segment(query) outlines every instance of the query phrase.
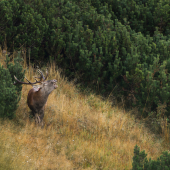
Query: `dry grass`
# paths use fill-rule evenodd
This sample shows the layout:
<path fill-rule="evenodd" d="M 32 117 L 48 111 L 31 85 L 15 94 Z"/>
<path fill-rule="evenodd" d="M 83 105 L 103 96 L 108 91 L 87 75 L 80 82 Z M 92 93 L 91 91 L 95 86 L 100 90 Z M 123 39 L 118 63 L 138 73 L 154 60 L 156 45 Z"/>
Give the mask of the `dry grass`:
<path fill-rule="evenodd" d="M 30 86 L 23 85 L 22 93 L 22 97 L 17 110 L 15 120 L 10 121 L 8 120 L 0 121 L 0 149 L 1 153 L 0 160 L 0 169 L 14 169 L 45 170 L 49 169 L 51 170 L 58 169 L 56 170 L 89 169 L 113 169 L 117 170 L 130 169 L 132 168 L 133 149 L 136 144 L 143 150 L 145 150 L 149 157 L 155 159 L 161 155 L 162 151 L 170 149 L 163 145 L 164 139 L 157 139 L 144 125 L 135 122 L 134 117 L 129 113 L 124 112 L 122 108 L 112 107 L 110 102 L 101 100 L 100 96 L 96 96 L 92 94 L 88 95 L 82 95 L 76 88 L 73 83 L 67 82 L 65 78 L 56 70 L 55 65 L 51 65 L 49 71 L 50 79 L 56 78 L 58 81 L 58 88 L 52 92 L 48 99 L 44 117 L 45 127 L 42 129 L 36 126 L 33 119 L 29 119 L 29 109 L 26 103 L 26 99 Z M 30 66 L 26 72 L 26 77 L 33 81 L 32 77 L 34 74 L 33 70 Z M 2 58 L 2 52 L 0 55 Z"/>

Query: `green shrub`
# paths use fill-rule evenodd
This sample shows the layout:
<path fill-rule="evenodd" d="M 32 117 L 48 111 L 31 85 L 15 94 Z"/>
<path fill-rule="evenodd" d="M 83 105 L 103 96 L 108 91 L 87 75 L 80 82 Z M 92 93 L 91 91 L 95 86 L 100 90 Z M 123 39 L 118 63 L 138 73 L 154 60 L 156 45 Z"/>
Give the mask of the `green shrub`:
<path fill-rule="evenodd" d="M 133 167 L 132 170 L 170 170 L 170 155 L 167 151 L 162 154 L 155 162 L 155 160 L 151 160 L 151 157 L 148 162 L 147 155 L 146 153 L 145 155 L 145 151 L 141 151 L 140 153 L 140 148 L 136 145 L 134 149 L 134 154 L 132 166 Z"/>
<path fill-rule="evenodd" d="M 17 77 L 23 79 L 24 77 L 24 73 L 21 73 L 22 69 L 22 67 L 17 61 L 18 59 L 15 60 L 15 64 L 9 64 L 9 60 L 7 57 L 7 61 L 6 59 L 8 69 L 6 69 L 0 64 L 0 101 L 0 117 L 5 118 L 5 117 L 11 119 L 15 117 L 15 112 L 18 106 L 18 103 L 20 99 L 22 87 L 18 87 L 13 85 L 13 82 L 11 76 L 13 77 L 13 74 L 15 74 L 19 76 Z"/>
<path fill-rule="evenodd" d="M 9 52 L 10 51 L 12 51 L 14 47 L 16 49 L 14 50 L 19 50 L 21 46 L 27 47 L 32 49 L 32 56 L 37 59 L 39 50 L 41 43 L 44 37 L 43 36 L 47 30 L 47 26 L 46 21 L 42 16 L 42 15 L 36 12 L 36 11 L 28 4 L 32 2 L 29 2 L 21 0 L 3 0 L 1 1 L 0 2 L 0 23 L 1 27 L 0 32 L 0 44 L 2 44 L 6 40 Z"/>
<path fill-rule="evenodd" d="M 170 10 L 169 1 L 167 0 L 162 1 L 158 0 L 126 0 L 122 1 L 118 0 L 111 1 L 113 0 L 91 0 L 91 5 L 93 5 L 96 9 L 98 13 L 107 16 L 111 13 L 111 19 L 113 20 L 117 19 L 124 25 L 130 25 L 131 29 L 137 32 L 140 32 L 145 35 L 149 35 L 153 36 L 156 27 L 159 27 L 159 29 L 164 35 L 168 35 L 170 32 L 170 27 L 169 20 Z"/>
<path fill-rule="evenodd" d="M 19 80 L 24 81 L 25 69 L 22 73 L 23 68 L 21 64 L 20 64 L 23 60 L 20 56 L 20 50 L 18 53 L 18 57 L 16 58 L 14 58 L 14 64 L 8 62 L 10 61 L 10 60 L 8 56 L 6 56 L 6 61 L 5 59 L 7 68 L 9 70 L 11 77 L 13 83 L 15 81 L 14 76 L 15 75 Z M 19 102 L 21 95 L 22 86 L 18 84 L 15 85 L 18 97 L 17 101 L 18 99 L 18 103 Z"/>

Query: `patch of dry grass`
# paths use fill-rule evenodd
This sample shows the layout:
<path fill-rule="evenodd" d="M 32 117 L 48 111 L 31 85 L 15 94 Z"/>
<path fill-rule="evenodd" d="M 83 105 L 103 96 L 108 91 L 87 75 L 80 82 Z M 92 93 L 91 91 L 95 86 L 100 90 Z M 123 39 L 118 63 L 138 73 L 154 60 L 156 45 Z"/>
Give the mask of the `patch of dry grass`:
<path fill-rule="evenodd" d="M 11 121 L 7 120 L 0 121 L 0 148 L 1 152 L 0 163 L 0 169 L 30 169 L 34 170 L 39 169 L 45 170 L 50 169 L 64 170 L 81 169 L 113 169 L 117 170 L 130 169 L 132 168 L 133 149 L 136 144 L 143 150 L 145 150 L 149 157 L 156 159 L 161 155 L 162 151 L 169 149 L 163 145 L 164 139 L 157 139 L 154 134 L 150 133 L 148 129 L 144 127 L 144 125 L 135 122 L 134 117 L 129 113 L 124 112 L 122 108 L 116 107 L 112 107 L 110 101 L 103 101 L 100 97 L 93 94 L 87 95 L 82 95 L 76 88 L 73 83 L 69 82 L 57 71 L 54 64 L 49 67 L 49 79 L 58 79 L 58 88 L 51 93 L 48 99 L 44 117 L 45 127 L 42 129 L 36 126 L 33 119 L 29 119 L 29 109 L 26 104 L 26 100 L 28 92 L 31 88 L 30 86 L 23 85 L 21 101 L 17 110 L 15 119 Z M 34 74 L 33 70 L 30 66 L 26 72 L 26 77 L 33 81 L 32 77 Z"/>

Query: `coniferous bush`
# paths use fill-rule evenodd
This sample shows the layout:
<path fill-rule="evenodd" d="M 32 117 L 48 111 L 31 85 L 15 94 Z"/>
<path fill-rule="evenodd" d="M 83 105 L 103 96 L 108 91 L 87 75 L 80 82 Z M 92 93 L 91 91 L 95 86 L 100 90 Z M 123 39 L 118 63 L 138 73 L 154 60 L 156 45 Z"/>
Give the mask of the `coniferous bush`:
<path fill-rule="evenodd" d="M 10 59 L 6 58 L 7 68 L 6 70 L 0 63 L 0 95 L 0 117 L 4 118 L 8 118 L 11 119 L 15 117 L 15 112 L 18 106 L 19 99 L 20 101 L 22 87 L 17 86 L 13 85 L 13 81 L 12 78 L 14 74 L 21 78 L 22 80 L 24 77 L 24 73 L 20 72 L 22 71 L 22 67 L 18 62 L 16 58 L 15 61 L 14 65 L 10 63 L 9 65 L 9 60 Z"/>
<path fill-rule="evenodd" d="M 5 117 L 7 117 L 11 119 L 15 117 L 15 115 L 14 113 L 17 108 L 18 101 L 16 100 L 18 97 L 16 93 L 16 89 L 12 82 L 11 76 L 9 70 L 4 68 L 4 67 L 0 65 L 0 95 L 0 116 L 4 118 Z"/>
<path fill-rule="evenodd" d="M 151 160 L 151 157 L 148 161 L 147 156 L 147 154 L 145 154 L 145 151 L 141 151 L 140 153 L 140 148 L 136 145 L 134 149 L 134 154 L 132 166 L 133 167 L 132 170 L 170 170 L 170 155 L 167 151 L 163 152 L 163 154 L 158 158 L 157 158 L 156 162 L 155 160 Z"/>
<path fill-rule="evenodd" d="M 18 53 L 18 57 L 16 58 L 14 58 L 14 64 L 10 63 L 9 64 L 10 59 L 6 54 L 6 61 L 5 59 L 7 68 L 9 70 L 11 77 L 13 83 L 15 81 L 14 76 L 15 75 L 19 80 L 24 81 L 25 69 L 22 73 L 23 68 L 21 64 L 20 64 L 23 60 L 20 56 L 20 50 Z M 17 101 L 18 99 L 18 103 L 19 102 L 21 95 L 22 86 L 18 84 L 15 85 L 18 97 Z"/>
<path fill-rule="evenodd" d="M 36 12 L 29 4 L 31 2 L 19 0 L 2 0 L 4 1 L 0 1 L 0 23 L 1 27 L 0 34 L 0 44 L 2 44 L 6 40 L 9 52 L 10 50 L 11 52 L 14 46 L 15 50 L 19 50 L 22 46 L 33 49 L 32 50 L 32 54 L 34 58 L 37 58 L 38 56 L 39 49 L 43 40 L 45 31 L 47 31 L 47 26 L 46 21 L 42 16 L 42 15 Z"/>
<path fill-rule="evenodd" d="M 169 14 L 170 16 L 169 9 L 170 11 L 169 5 L 169 1 L 167 0 L 163 1 L 157 0 L 127 0 L 121 1 L 117 0 L 111 1 L 113 0 L 92 0 L 91 3 L 96 9 L 98 13 L 102 14 L 106 16 L 110 14 L 111 14 L 111 19 L 113 20 L 118 19 L 121 23 L 125 25 L 129 24 L 132 30 L 135 30 L 136 32 L 140 32 L 145 35 L 149 35 L 153 36 L 155 29 L 155 27 L 159 27 L 159 31 L 160 31 L 165 35 L 167 36 L 170 32 L 169 33 L 170 28 L 169 21 Z"/>

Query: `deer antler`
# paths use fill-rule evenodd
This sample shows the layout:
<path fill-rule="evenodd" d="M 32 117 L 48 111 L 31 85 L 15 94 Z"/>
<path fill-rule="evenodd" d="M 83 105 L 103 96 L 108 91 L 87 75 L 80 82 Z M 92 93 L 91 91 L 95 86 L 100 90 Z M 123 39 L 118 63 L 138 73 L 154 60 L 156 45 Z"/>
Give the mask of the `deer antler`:
<path fill-rule="evenodd" d="M 48 68 L 46 68 L 46 72 L 45 81 L 47 79 L 48 75 Z"/>
<path fill-rule="evenodd" d="M 41 75 L 41 80 L 42 78 L 44 82 L 45 78 L 42 71 L 39 69 L 37 70 L 40 75 Z"/>
<path fill-rule="evenodd" d="M 15 85 L 18 84 L 25 84 L 30 85 L 40 83 L 42 82 L 40 81 L 35 80 L 37 81 L 33 83 L 31 82 L 25 77 L 28 82 L 29 83 L 19 81 L 16 77 L 14 74 L 14 77 L 17 82 L 12 83 Z"/>
<path fill-rule="evenodd" d="M 41 82 L 43 78 L 43 82 L 44 81 L 47 79 L 48 75 L 48 68 L 46 68 L 46 76 L 44 77 L 43 73 L 39 68 L 37 65 L 37 71 L 40 75 L 40 77 L 33 77 L 36 78 L 40 79 Z"/>

